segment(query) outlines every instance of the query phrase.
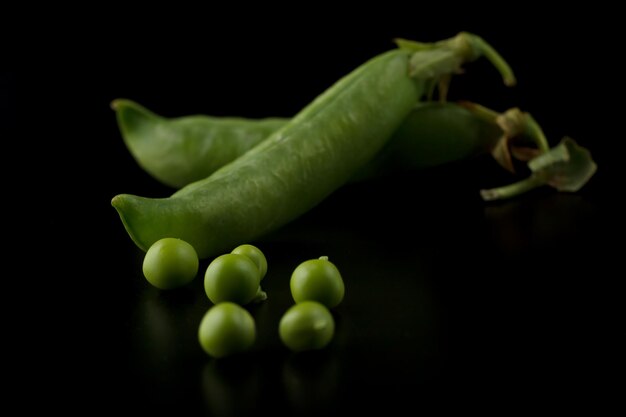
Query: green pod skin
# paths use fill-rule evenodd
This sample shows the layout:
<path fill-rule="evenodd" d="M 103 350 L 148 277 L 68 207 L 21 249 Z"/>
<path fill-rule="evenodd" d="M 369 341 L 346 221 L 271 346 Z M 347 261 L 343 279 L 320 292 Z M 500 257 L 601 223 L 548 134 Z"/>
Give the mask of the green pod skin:
<path fill-rule="evenodd" d="M 495 52 L 479 38 L 468 34 L 462 34 L 450 40 L 431 45 L 417 44 L 383 53 L 367 62 L 340 80 L 306 107 L 286 125 L 250 151 L 205 179 L 189 184 L 168 198 L 153 199 L 125 194 L 114 197 L 112 202 L 132 240 L 143 250 L 164 236 L 176 237 L 191 243 L 201 259 L 223 253 L 240 244 L 251 241 L 289 222 L 312 208 L 347 181 L 380 150 L 423 95 L 429 85 L 444 75 L 457 72 L 463 62 L 476 59 L 486 48 L 492 59 Z M 509 68 L 497 57 L 491 61 L 506 69 L 503 73 L 510 85 L 514 80 Z"/>
<path fill-rule="evenodd" d="M 289 119 L 274 118 L 268 119 L 249 119 L 221 118 L 206 116 L 193 116 L 170 119 L 158 116 L 132 101 L 120 99 L 113 102 L 112 107 L 116 110 L 119 127 L 127 147 L 140 166 L 160 182 L 175 188 L 179 188 L 208 176 L 220 167 L 229 163 L 266 139 L 269 134 L 288 123 Z M 352 179 L 357 180 L 388 174 L 393 172 L 425 168 L 471 157 L 488 152 L 492 149 L 504 133 L 494 119 L 489 120 L 456 103 L 425 102 L 420 104 L 410 112 L 385 146 L 372 160 L 359 170 Z"/>
<path fill-rule="evenodd" d="M 451 162 L 466 159 L 490 152 L 503 137 L 505 133 L 494 119 L 487 119 L 458 104 L 448 103 L 429 102 L 419 104 L 408 116 L 394 133 L 392 137 L 376 156 L 356 173 L 352 180 L 360 180 L 413 170 L 429 168 Z"/>
<path fill-rule="evenodd" d="M 190 184 L 173 194 L 170 198 L 152 199 L 123 194 L 115 197 L 112 201 L 133 241 L 144 251 L 154 242 L 165 236 L 177 237 L 191 243 L 201 260 L 224 252 L 241 243 L 251 241 L 266 233 L 283 225 L 309 210 L 343 184 L 382 147 L 424 93 L 424 82 L 408 76 L 408 62 L 411 54 L 402 50 L 393 50 L 372 59 L 342 79 L 315 100 L 286 125 L 259 145 L 205 179 Z"/>
<path fill-rule="evenodd" d="M 111 105 L 115 111 L 119 127 L 127 147 L 139 165 L 160 182 L 175 188 L 180 188 L 191 182 L 207 177 L 222 166 L 232 161 L 265 139 L 271 134 L 286 124 L 284 119 L 272 118 L 253 120 L 238 118 L 224 118 L 205 116 L 191 116 L 169 119 L 161 117 L 130 100 L 115 100 Z"/>

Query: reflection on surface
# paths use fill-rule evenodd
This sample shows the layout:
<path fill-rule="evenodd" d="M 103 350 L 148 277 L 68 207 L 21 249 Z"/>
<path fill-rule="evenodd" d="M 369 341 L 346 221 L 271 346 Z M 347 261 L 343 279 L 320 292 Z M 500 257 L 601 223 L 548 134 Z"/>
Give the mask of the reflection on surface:
<path fill-rule="evenodd" d="M 560 193 L 552 193 L 544 196 L 507 201 L 500 204 L 487 205 L 484 210 L 485 216 L 489 223 L 494 241 L 499 250 L 505 254 L 511 256 L 523 255 L 527 250 L 550 250 L 561 249 L 575 242 L 584 243 L 580 238 L 589 232 L 590 222 L 594 207 L 580 195 Z"/>
<path fill-rule="evenodd" d="M 152 288 L 147 288 L 141 295 L 136 311 L 133 333 L 136 337 L 136 346 L 154 366 L 164 365 L 168 359 L 186 354 L 189 350 L 188 341 L 196 336 L 198 323 L 196 321 L 194 311 L 197 295 L 192 289 L 186 288 L 174 291 L 162 291 Z M 195 347 L 195 343 L 191 346 Z"/>
<path fill-rule="evenodd" d="M 411 239 L 399 243 L 390 241 L 386 227 L 370 239 L 364 239 L 361 233 L 337 233 L 324 249 L 290 242 L 289 246 L 265 243 L 266 254 L 272 261 L 265 286 L 269 299 L 263 303 L 247 306 L 256 321 L 257 339 L 251 351 L 235 357 L 216 360 L 203 353 L 197 341 L 197 329 L 203 315 L 211 305 L 204 293 L 201 279 L 185 289 L 164 292 L 145 286 L 138 291 L 130 327 L 132 347 L 132 368 L 138 377 L 135 389 L 142 390 L 141 398 L 158 406 L 195 403 L 210 415 L 264 415 L 265 411 L 282 415 L 307 414 L 327 415 L 335 413 L 338 404 L 359 404 L 365 397 L 381 404 L 397 397 L 410 398 L 409 393 L 429 385 L 440 376 L 440 364 L 447 359 L 442 353 L 446 341 L 441 333 L 442 309 L 445 305 L 466 306 L 440 297 L 440 289 L 453 286 L 462 275 L 454 265 L 461 267 L 456 254 L 459 241 L 440 231 L 438 225 L 433 225 L 433 230 L 426 228 L 417 234 L 409 233 Z M 330 255 L 341 270 L 346 286 L 346 298 L 333 312 L 336 323 L 335 338 L 326 350 L 294 354 L 281 344 L 278 334 L 278 324 L 282 315 L 293 303 L 289 288 L 289 277 L 295 266 L 303 260 L 323 254 Z M 445 250 L 439 250 L 438 241 L 445 243 Z M 464 228 L 460 236 L 470 236 Z"/>
<path fill-rule="evenodd" d="M 282 380 L 287 400 L 293 410 L 300 413 L 313 411 L 326 414 L 332 411 L 333 405 L 337 403 L 341 381 L 339 361 L 337 353 L 329 349 L 324 350 L 289 354 L 283 362 L 282 373 Z"/>
<path fill-rule="evenodd" d="M 217 360 L 211 358 L 204 366 L 202 372 L 202 394 L 207 408 L 211 415 L 222 416 L 233 416 L 252 415 L 258 409 L 261 395 L 261 380 L 258 366 L 256 362 L 258 359 L 245 354 L 235 357 Z"/>
<path fill-rule="evenodd" d="M 208 304 L 194 288 L 186 288 L 170 291 L 162 291 L 146 286 L 139 295 L 130 326 L 131 348 L 130 366 L 134 374 L 128 376 L 136 378 L 133 388 L 133 393 L 153 405 L 166 406 L 174 406 L 183 400 L 189 402 L 189 392 L 196 382 L 188 377 L 191 369 L 199 367 L 198 363 L 203 357 L 197 338 L 197 329 L 202 316 Z"/>

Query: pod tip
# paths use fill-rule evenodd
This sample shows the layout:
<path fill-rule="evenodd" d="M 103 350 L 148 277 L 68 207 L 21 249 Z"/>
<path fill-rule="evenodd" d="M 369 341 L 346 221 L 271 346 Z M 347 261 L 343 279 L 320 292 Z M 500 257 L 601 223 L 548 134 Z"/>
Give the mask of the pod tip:
<path fill-rule="evenodd" d="M 111 199 L 111 205 L 115 208 L 117 209 L 121 207 L 123 203 L 123 196 L 122 194 L 118 194 Z"/>

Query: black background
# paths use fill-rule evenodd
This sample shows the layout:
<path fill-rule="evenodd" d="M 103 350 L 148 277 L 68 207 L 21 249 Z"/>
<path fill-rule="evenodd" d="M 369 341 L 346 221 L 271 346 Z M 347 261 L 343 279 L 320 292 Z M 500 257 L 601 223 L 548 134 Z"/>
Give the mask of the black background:
<path fill-rule="evenodd" d="M 26 270 L 18 309 L 12 315 L 15 345 L 24 355 L 15 385 L 41 401 L 27 401 L 23 406 L 89 410 L 197 411 L 211 415 L 330 414 L 353 410 L 448 409 L 478 410 L 595 409 L 613 394 L 602 373 L 613 366 L 606 356 L 612 345 L 607 323 L 617 246 L 608 243 L 607 234 L 621 236 L 614 211 L 621 136 L 619 107 L 610 103 L 623 82 L 618 65 L 617 28 L 611 11 L 568 8 L 550 14 L 516 4 L 505 10 L 405 10 L 397 6 L 364 8 L 347 14 L 311 6 L 283 15 L 267 10 L 226 11 L 162 10 L 159 18 L 116 11 L 115 18 L 98 21 L 92 12 L 77 19 L 50 21 L 27 43 L 8 42 L 0 80 L 7 151 L 18 167 L 7 174 L 7 232 L 20 243 L 19 262 Z M 551 145 L 567 134 L 591 150 L 600 170 L 585 188 L 572 196 L 542 189 L 507 203 L 482 203 L 476 191 L 513 180 L 486 157 L 396 178 L 345 187 L 299 220 L 256 242 L 268 257 L 267 303 L 251 307 L 260 335 L 252 353 L 219 362 L 205 356 L 195 341 L 198 322 L 210 305 L 203 292 L 201 274 L 189 288 L 163 293 L 151 288 L 141 275 L 142 254 L 128 238 L 109 200 L 118 192 L 161 197 L 172 193 L 139 169 L 123 146 L 109 102 L 119 96 L 132 99 L 167 117 L 196 113 L 257 117 L 293 115 L 331 84 L 370 57 L 392 47 L 392 37 L 432 41 L 452 36 L 462 29 L 479 34 L 501 52 L 517 73 L 518 86 L 505 89 L 494 70 L 483 61 L 467 65 L 467 73 L 452 81 L 451 99 L 469 99 L 499 110 L 517 106 L 532 113 L 545 130 Z M 300 261 L 328 254 L 343 273 L 347 289 L 346 301 L 334 311 L 338 326 L 335 342 L 323 352 L 294 355 L 281 346 L 276 331 L 280 315 L 291 303 L 288 288 L 289 274 Z"/>

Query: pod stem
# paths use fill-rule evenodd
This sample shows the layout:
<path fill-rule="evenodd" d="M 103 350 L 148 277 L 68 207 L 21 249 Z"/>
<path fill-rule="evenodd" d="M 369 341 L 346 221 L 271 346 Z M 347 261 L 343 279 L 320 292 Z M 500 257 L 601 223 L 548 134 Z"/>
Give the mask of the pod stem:
<path fill-rule="evenodd" d="M 588 150 L 576 144 L 574 140 L 566 137 L 558 145 L 546 152 L 530 160 L 528 166 L 532 173 L 530 177 L 515 183 L 501 187 L 480 191 L 482 198 L 487 201 L 492 200 L 511 198 L 517 196 L 543 185 L 548 185 L 559 191 L 576 192 L 586 184 L 596 171 L 597 167 Z"/>
<path fill-rule="evenodd" d="M 258 303 L 267 300 L 267 294 L 259 285 L 259 287 L 256 294 L 252 300 L 250 301 L 253 303 Z"/>
<path fill-rule="evenodd" d="M 520 181 L 505 186 L 489 189 L 480 190 L 480 194 L 483 200 L 488 201 L 511 198 L 522 194 L 541 186 L 546 185 L 546 179 L 534 175 Z"/>
<path fill-rule="evenodd" d="M 502 114 L 493 110 L 474 102 L 462 100 L 457 103 L 461 106 L 471 111 L 475 115 L 480 118 L 490 123 L 496 123 L 497 118 Z"/>
<path fill-rule="evenodd" d="M 413 53 L 410 60 L 410 76 L 426 80 L 431 79 L 438 80 L 447 75 L 460 72 L 463 63 L 475 60 L 482 56 L 488 59 L 501 74 L 505 85 L 512 86 L 516 84 L 516 80 L 511 68 L 501 55 L 489 44 L 479 36 L 466 32 L 462 32 L 454 37 L 433 43 L 425 43 L 401 39 L 394 39 L 399 48 Z"/>
<path fill-rule="evenodd" d="M 517 108 L 512 108 L 504 112 L 500 113 L 476 103 L 466 101 L 462 101 L 458 104 L 467 109 L 479 118 L 490 124 L 496 124 L 502 131 L 501 137 L 491 145 L 491 153 L 495 160 L 504 168 L 511 172 L 516 172 L 513 163 L 513 158 L 526 163 L 533 158 L 550 150 L 548 142 L 543 131 L 532 115 Z M 535 146 L 530 148 L 528 140 Z"/>
<path fill-rule="evenodd" d="M 484 56 L 498 71 L 501 75 L 506 86 L 514 86 L 516 83 L 516 78 L 510 66 L 504 59 L 492 46 L 479 36 L 466 32 L 462 32 L 457 36 L 463 38 L 470 43 L 476 57 Z"/>
<path fill-rule="evenodd" d="M 533 139 L 539 150 L 543 153 L 547 152 L 550 150 L 548 142 L 546 137 L 541 127 L 536 121 L 530 113 L 524 113 L 526 125 L 526 132 L 529 138 Z"/>

